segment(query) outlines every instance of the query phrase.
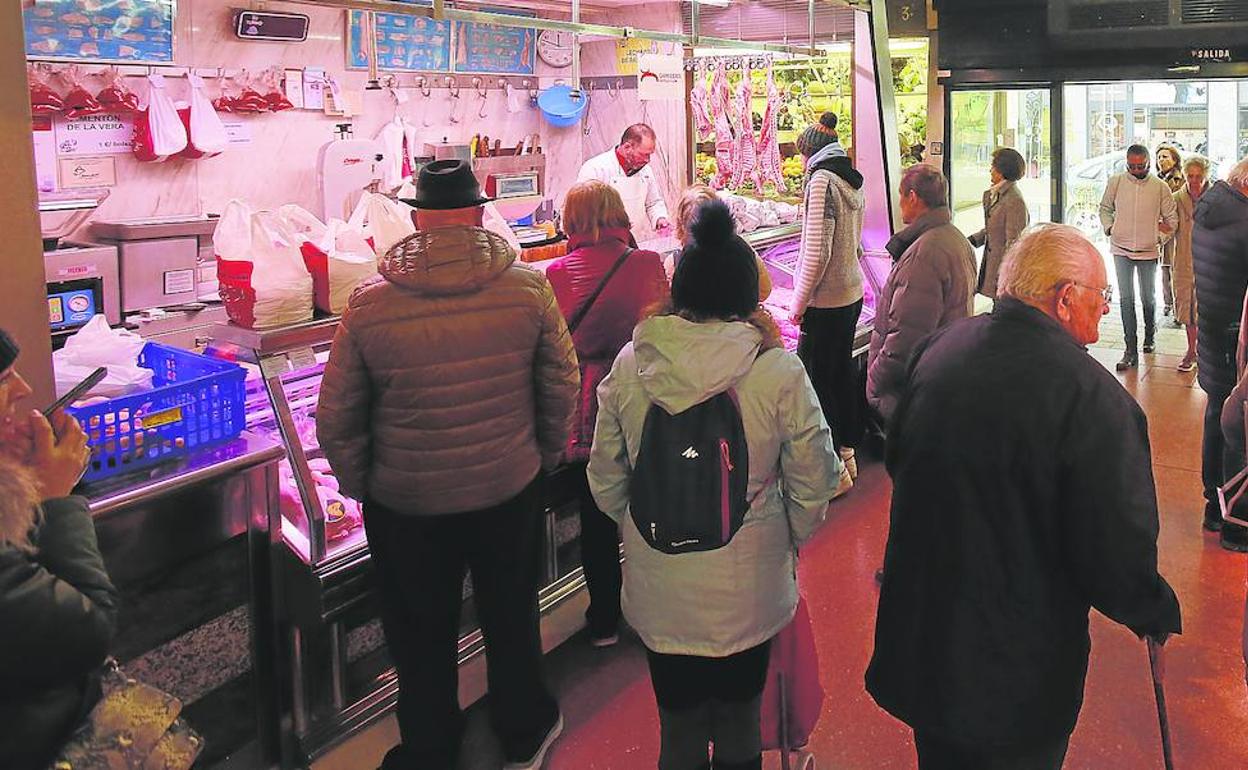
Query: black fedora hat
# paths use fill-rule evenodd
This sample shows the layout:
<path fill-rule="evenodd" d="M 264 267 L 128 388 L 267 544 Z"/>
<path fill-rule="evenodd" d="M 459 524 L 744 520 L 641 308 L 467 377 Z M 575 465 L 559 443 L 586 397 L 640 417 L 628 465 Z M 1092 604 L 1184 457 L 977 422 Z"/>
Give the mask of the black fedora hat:
<path fill-rule="evenodd" d="M 421 169 L 417 180 L 415 197 L 404 201 L 416 209 L 447 210 L 479 206 L 493 199 L 484 196 L 469 163 L 458 159 L 432 161 Z"/>

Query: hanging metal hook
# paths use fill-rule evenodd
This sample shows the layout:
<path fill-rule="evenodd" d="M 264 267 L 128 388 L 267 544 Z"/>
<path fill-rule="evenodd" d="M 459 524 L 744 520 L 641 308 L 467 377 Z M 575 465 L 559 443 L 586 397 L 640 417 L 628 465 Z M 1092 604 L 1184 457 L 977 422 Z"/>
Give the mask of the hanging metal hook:
<path fill-rule="evenodd" d="M 458 99 L 460 94 L 460 88 L 457 80 L 452 76 L 449 75 L 444 78 L 444 82 L 449 91 L 452 98 Z"/>
<path fill-rule="evenodd" d="M 431 89 L 425 76 L 421 75 L 416 77 L 415 82 L 416 87 L 420 90 L 422 96 L 426 98 L 430 97 L 431 93 Z"/>

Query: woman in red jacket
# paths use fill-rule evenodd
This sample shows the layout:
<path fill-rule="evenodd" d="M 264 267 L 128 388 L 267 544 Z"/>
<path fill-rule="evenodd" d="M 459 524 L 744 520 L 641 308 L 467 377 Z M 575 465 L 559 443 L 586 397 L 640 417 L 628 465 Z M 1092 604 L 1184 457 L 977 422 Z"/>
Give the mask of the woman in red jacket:
<path fill-rule="evenodd" d="M 584 477 L 597 414 L 596 387 L 609 372 L 620 349 L 631 340 L 633 329 L 647 308 L 667 296 L 668 287 L 660 256 L 655 252 L 630 248 L 630 223 L 620 195 L 605 182 L 587 181 L 575 184 L 567 194 L 562 215 L 563 227 L 569 238 L 569 253 L 548 266 L 547 275 L 564 316 L 568 319 L 580 367 L 581 392 L 565 458 L 577 475 L 580 493 L 581 557 L 591 600 L 587 613 L 591 643 L 602 648 L 618 641 L 621 578 L 618 527 L 595 504 Z"/>

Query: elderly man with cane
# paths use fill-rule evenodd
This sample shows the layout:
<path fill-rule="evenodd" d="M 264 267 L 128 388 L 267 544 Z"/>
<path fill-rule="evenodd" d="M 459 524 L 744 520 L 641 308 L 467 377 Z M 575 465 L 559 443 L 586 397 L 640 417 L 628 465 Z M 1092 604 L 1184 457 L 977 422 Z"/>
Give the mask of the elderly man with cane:
<path fill-rule="evenodd" d="M 901 392 L 886 457 L 894 488 L 874 653 L 866 678 L 868 689 L 880 705 L 914 729 L 920 768 L 1060 768 L 1080 709 L 1089 654 L 1088 617 L 1092 608 L 1159 644 L 1181 628 L 1178 600 L 1157 569 L 1158 514 L 1145 414 L 1119 381 L 1086 352 L 1112 300 L 1103 259 L 1077 229 L 1047 224 L 1025 233 L 1009 252 L 1000 274 L 998 302 L 992 314 L 954 322 L 927 338 L 917 347 Z M 948 451 L 954 436 L 963 452 Z"/>

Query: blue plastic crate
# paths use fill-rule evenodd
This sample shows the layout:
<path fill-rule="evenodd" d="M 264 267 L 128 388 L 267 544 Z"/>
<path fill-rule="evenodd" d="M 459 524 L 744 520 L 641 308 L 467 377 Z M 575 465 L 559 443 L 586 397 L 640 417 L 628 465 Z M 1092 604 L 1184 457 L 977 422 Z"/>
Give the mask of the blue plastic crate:
<path fill-rule="evenodd" d="M 85 407 L 67 409 L 79 421 L 88 435 L 91 458 L 83 480 L 89 482 L 112 477 L 186 455 L 198 447 L 231 439 L 239 435 L 245 427 L 244 389 L 245 370 L 238 365 L 149 341 L 140 352 L 139 366 L 153 370 L 153 389 L 115 398 Z"/>

